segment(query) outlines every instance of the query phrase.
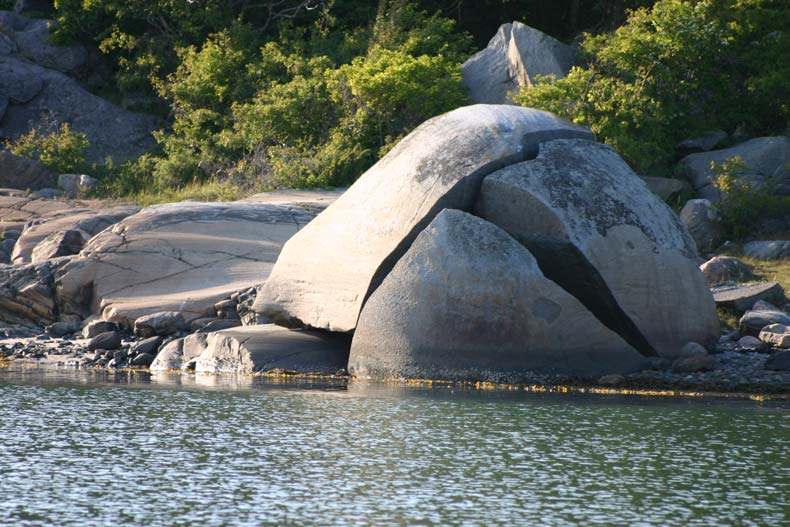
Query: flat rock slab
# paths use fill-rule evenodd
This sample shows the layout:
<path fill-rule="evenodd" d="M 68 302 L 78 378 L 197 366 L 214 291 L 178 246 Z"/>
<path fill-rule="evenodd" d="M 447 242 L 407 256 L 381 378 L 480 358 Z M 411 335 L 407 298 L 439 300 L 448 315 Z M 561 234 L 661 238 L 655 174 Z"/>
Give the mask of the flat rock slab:
<path fill-rule="evenodd" d="M 718 338 L 719 324 L 711 294 L 698 267 L 694 243 L 674 212 L 647 188 L 644 183 L 609 146 L 581 139 L 563 139 L 542 143 L 537 159 L 512 165 L 488 176 L 484 181 L 476 211 L 478 215 L 501 227 L 530 250 L 546 276 L 575 296 L 605 324 L 645 355 L 675 356 L 687 342 L 715 342 Z"/>
<path fill-rule="evenodd" d="M 354 335 L 349 363 L 349 373 L 361 377 L 466 380 L 497 380 L 502 376 L 515 379 L 530 372 L 599 376 L 605 373 L 623 373 L 639 370 L 646 360 L 619 336 L 604 326 L 575 298 L 544 276 L 530 252 L 503 230 L 483 220 L 459 211 L 445 209 L 421 234 L 365 305 Z"/>
<path fill-rule="evenodd" d="M 535 156 L 540 142 L 563 137 L 593 138 L 591 133 L 545 112 L 507 105 L 476 105 L 458 109 L 426 121 L 400 142 L 308 226 L 287 243 L 272 273 L 254 304 L 255 311 L 279 323 L 348 332 L 354 329 L 364 302 L 423 228 L 445 207 L 471 211 L 483 177 L 499 168 Z"/>
<path fill-rule="evenodd" d="M 73 313 L 84 317 L 92 313 L 101 314 L 102 318 L 131 326 L 137 318 L 157 312 L 172 311 L 181 313 L 187 323 L 194 319 L 213 315 L 214 304 L 235 292 L 248 289 L 266 279 L 284 243 L 314 217 L 311 213 L 299 207 L 248 203 L 203 203 L 186 202 L 147 208 L 125 219 L 91 239 L 85 246 L 81 255 L 63 268 L 57 275 L 57 296 L 62 313 Z"/>
<path fill-rule="evenodd" d="M 710 287 L 717 305 L 722 307 L 733 308 L 741 312 L 751 309 L 758 300 L 762 300 L 770 302 L 779 302 L 784 298 L 784 293 L 780 284 L 775 282 L 763 282 L 747 284 L 741 284 L 729 282 Z"/>
<path fill-rule="evenodd" d="M 272 325 L 261 325 L 229 329 L 209 334 L 206 343 L 206 348 L 197 359 L 195 366 L 195 373 L 254 373 L 278 370 L 306 374 L 333 374 L 346 369 L 351 337 L 318 331 L 300 330 L 291 330 Z"/>
<path fill-rule="evenodd" d="M 12 263 L 17 264 L 31 262 L 33 253 L 36 247 L 51 235 L 71 230 L 77 230 L 82 231 L 90 237 L 94 236 L 106 228 L 139 211 L 139 207 L 131 205 L 125 205 L 101 210 L 77 209 L 68 209 L 60 211 L 56 217 L 50 219 L 42 218 L 29 222 L 25 227 L 14 248 L 12 255 Z"/>
<path fill-rule="evenodd" d="M 759 259 L 769 260 L 790 259 L 790 241 L 786 240 L 772 240 L 770 241 L 755 241 L 744 244 L 743 249 L 745 255 Z"/>

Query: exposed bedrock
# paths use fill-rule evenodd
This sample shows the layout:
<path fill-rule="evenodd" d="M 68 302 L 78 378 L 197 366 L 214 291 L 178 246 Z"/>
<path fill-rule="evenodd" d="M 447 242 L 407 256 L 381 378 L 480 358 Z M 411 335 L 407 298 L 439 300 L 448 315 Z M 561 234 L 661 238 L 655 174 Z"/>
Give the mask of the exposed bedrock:
<path fill-rule="evenodd" d="M 595 375 L 638 370 L 645 359 L 617 334 L 604 326 L 573 296 L 543 275 L 535 259 L 526 248 L 501 229 L 483 219 L 455 210 L 445 210 L 424 230 L 365 305 L 353 338 L 349 364 L 350 373 L 362 377 L 497 380 L 502 376 L 531 372 Z"/>
<path fill-rule="evenodd" d="M 476 213 L 502 228 L 526 246 L 536 257 L 545 275 L 579 299 L 598 319 L 621 336 L 644 355 L 675 356 L 688 341 L 711 342 L 718 337 L 719 325 L 712 296 L 698 267 L 694 243 L 678 218 L 662 201 L 652 194 L 621 158 L 608 146 L 584 140 L 558 140 L 542 143 L 537 159 L 507 167 L 487 177 L 483 183 Z"/>
<path fill-rule="evenodd" d="M 535 156 L 540 142 L 560 138 L 593 138 L 590 132 L 542 111 L 507 105 L 475 105 L 458 109 L 423 123 L 369 170 L 334 203 L 287 243 L 254 306 L 255 311 L 283 325 L 305 326 L 342 332 L 354 331 L 363 304 L 420 232 L 445 208 L 472 210 L 484 176 L 503 167 Z"/>

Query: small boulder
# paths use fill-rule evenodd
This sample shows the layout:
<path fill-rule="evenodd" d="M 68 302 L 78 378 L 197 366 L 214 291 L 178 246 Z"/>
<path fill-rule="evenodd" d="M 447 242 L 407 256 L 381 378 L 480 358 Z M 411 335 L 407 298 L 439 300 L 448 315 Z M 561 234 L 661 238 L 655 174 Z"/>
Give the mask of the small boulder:
<path fill-rule="evenodd" d="M 132 346 L 131 351 L 136 354 L 150 354 L 154 356 L 161 345 L 163 341 L 162 337 L 158 336 L 153 336 L 139 341 Z"/>
<path fill-rule="evenodd" d="M 33 264 L 43 262 L 55 257 L 73 255 L 78 254 L 81 250 L 85 243 L 91 236 L 84 231 L 77 229 L 70 229 L 64 231 L 52 233 L 35 247 L 31 253 L 30 260 Z"/>
<path fill-rule="evenodd" d="M 75 196 L 88 193 L 98 185 L 98 180 L 83 174 L 60 174 L 58 177 L 58 185 L 68 196 Z"/>
<path fill-rule="evenodd" d="M 708 355 L 707 350 L 703 346 L 698 343 L 694 342 L 689 342 L 684 345 L 680 352 L 677 356 L 677 358 L 687 358 L 696 356 L 701 355 Z"/>
<path fill-rule="evenodd" d="M 672 371 L 676 373 L 688 373 L 701 372 L 713 370 L 719 366 L 719 362 L 717 358 L 708 354 L 703 355 L 698 354 L 687 357 L 677 358 L 672 364 Z"/>
<path fill-rule="evenodd" d="M 758 338 L 748 335 L 743 337 L 738 340 L 736 349 L 737 351 L 752 352 L 759 352 L 763 351 L 767 347 L 765 343 Z"/>
<path fill-rule="evenodd" d="M 146 315 L 135 320 L 134 325 L 134 334 L 140 337 L 147 338 L 155 335 L 164 336 L 168 336 L 178 333 L 186 328 L 186 323 L 181 313 L 173 311 L 164 311 Z"/>
<path fill-rule="evenodd" d="M 719 242 L 721 231 L 718 219 L 718 213 L 711 202 L 706 199 L 692 199 L 685 204 L 680 213 L 680 218 L 696 243 L 697 249 L 700 253 L 705 253 L 711 251 Z"/>
<path fill-rule="evenodd" d="M 82 329 L 82 334 L 84 338 L 92 338 L 102 333 L 116 331 L 120 331 L 119 325 L 115 323 L 101 320 L 93 320 L 86 322 Z"/>
<path fill-rule="evenodd" d="M 153 362 L 155 358 L 154 354 L 148 353 L 140 353 L 135 355 L 131 362 L 131 365 L 136 366 L 150 366 Z"/>
<path fill-rule="evenodd" d="M 741 318 L 739 322 L 740 331 L 742 335 L 758 336 L 765 327 L 773 324 L 790 325 L 790 315 L 780 311 L 747 311 Z"/>
<path fill-rule="evenodd" d="M 59 338 L 65 335 L 73 333 L 79 331 L 80 327 L 79 323 L 67 322 L 56 322 L 52 324 L 45 327 L 45 331 L 48 336 L 55 338 Z"/>
<path fill-rule="evenodd" d="M 684 157 L 693 153 L 706 152 L 711 150 L 717 146 L 728 137 L 727 133 L 722 130 L 710 130 L 699 136 L 686 139 L 678 143 L 675 147 L 679 157 Z"/>
<path fill-rule="evenodd" d="M 754 304 L 751 309 L 753 311 L 783 311 L 773 304 L 767 301 L 763 300 L 757 300 Z"/>
<path fill-rule="evenodd" d="M 183 362 L 183 347 L 184 339 L 176 339 L 166 344 L 158 353 L 150 365 L 150 371 L 159 371 L 180 370 Z"/>
<path fill-rule="evenodd" d="M 764 367 L 768 370 L 781 371 L 790 371 L 790 350 L 784 350 L 779 352 L 778 352 L 771 355 L 766 362 Z"/>
<path fill-rule="evenodd" d="M 122 341 L 120 333 L 116 331 L 106 331 L 108 332 L 101 333 L 90 339 L 87 345 L 89 351 L 94 351 L 99 349 L 110 350 L 116 350 L 121 347 Z"/>
<path fill-rule="evenodd" d="M 771 324 L 762 329 L 759 334 L 759 339 L 763 342 L 777 348 L 787 349 L 790 348 L 790 328 L 788 325 L 778 324 Z"/>
<path fill-rule="evenodd" d="M 772 241 L 755 241 L 744 244 L 743 248 L 744 254 L 751 257 L 764 260 L 771 260 L 790 259 L 790 241 L 786 240 L 774 240 Z"/>
<path fill-rule="evenodd" d="M 700 269 L 706 280 L 709 286 L 712 286 L 727 282 L 739 282 L 746 281 L 752 278 L 752 267 L 736 258 L 727 256 L 715 256 L 701 265 Z"/>

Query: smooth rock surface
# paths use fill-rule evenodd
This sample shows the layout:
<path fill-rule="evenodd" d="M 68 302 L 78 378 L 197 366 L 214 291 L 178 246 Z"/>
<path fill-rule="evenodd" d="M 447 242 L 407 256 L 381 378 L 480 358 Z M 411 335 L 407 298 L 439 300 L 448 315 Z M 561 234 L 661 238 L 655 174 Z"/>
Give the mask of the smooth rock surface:
<path fill-rule="evenodd" d="M 721 199 L 719 191 L 712 186 L 710 178 L 715 176 L 711 163 L 719 164 L 736 157 L 740 157 L 745 168 L 738 178 L 749 183 L 752 188 L 759 188 L 769 179 L 777 180 L 779 192 L 790 194 L 790 171 L 787 167 L 790 162 L 790 138 L 781 136 L 756 138 L 726 149 L 692 154 L 684 158 L 679 165 L 681 170 L 689 180 L 695 190 L 701 197 L 715 202 Z"/>
<path fill-rule="evenodd" d="M 725 256 L 715 256 L 701 265 L 700 270 L 705 278 L 709 286 L 713 286 L 727 282 L 739 282 L 746 281 L 752 278 L 752 267 L 736 258 Z"/>
<path fill-rule="evenodd" d="M 419 236 L 365 305 L 353 338 L 348 372 L 359 377 L 467 380 L 497 380 L 502 375 L 516 378 L 528 372 L 563 373 L 590 376 L 635 371 L 642 367 L 645 359 L 615 333 L 605 327 L 576 299 L 544 276 L 529 251 L 498 227 L 467 213 L 448 209 L 441 212 Z"/>
<path fill-rule="evenodd" d="M 183 343 L 184 339 L 177 339 L 170 342 L 163 347 L 156 356 L 149 367 L 151 371 L 157 371 L 180 370 L 183 360 Z"/>
<path fill-rule="evenodd" d="M 509 103 L 511 94 L 518 91 L 521 87 L 532 87 L 537 75 L 547 76 L 551 75 L 558 79 L 565 77 L 577 58 L 575 49 L 542 32 L 519 22 L 512 22 L 501 26 L 486 48 L 469 58 L 462 66 L 462 83 L 473 103 L 496 104 Z"/>
<path fill-rule="evenodd" d="M 746 255 L 755 258 L 769 260 L 790 259 L 790 241 L 786 240 L 773 240 L 769 241 L 755 241 L 744 244 L 743 250 Z M 790 216 L 790 211 L 787 212 Z"/>
<path fill-rule="evenodd" d="M 712 250 L 719 244 L 721 235 L 721 229 L 718 217 L 718 213 L 710 200 L 704 199 L 692 199 L 687 202 L 682 209 L 679 216 L 691 235 L 695 242 L 698 252 L 702 253 L 706 253 Z"/>
<path fill-rule="evenodd" d="M 510 166 L 491 175 L 484 180 L 476 211 L 478 215 L 503 228 L 534 254 L 544 274 L 577 298 L 607 326 L 644 354 L 674 357 L 686 342 L 717 342 L 719 325 L 712 296 L 698 267 L 694 243 L 673 211 L 647 189 L 642 181 L 609 146 L 582 140 L 557 140 L 541 144 L 538 159 Z"/>
<path fill-rule="evenodd" d="M 458 109 L 426 121 L 400 142 L 318 217 L 286 244 L 272 272 L 253 305 L 255 311 L 280 324 L 301 325 L 341 332 L 353 331 L 364 302 L 423 228 L 445 207 L 471 211 L 483 177 L 499 168 L 534 156 L 540 142 L 561 137 L 593 138 L 591 133 L 545 112 L 520 107 L 501 105 L 476 105 Z"/>
<path fill-rule="evenodd" d="M 103 318 L 128 325 L 141 316 L 161 311 L 181 312 L 187 322 L 213 315 L 213 305 L 235 292 L 246 290 L 266 279 L 285 241 L 311 220 L 313 215 L 301 208 L 284 205 L 261 205 L 250 203 L 195 203 L 185 202 L 147 208 L 137 214 L 128 217 L 91 239 L 80 256 L 63 269 L 58 276 L 58 294 L 62 312 L 86 316 L 92 313 L 101 314 Z"/>
<path fill-rule="evenodd" d="M 107 331 L 99 334 L 90 339 L 86 347 L 91 351 L 94 351 L 98 349 L 113 350 L 120 348 L 122 343 L 121 336 L 117 331 Z"/>
<path fill-rule="evenodd" d="M 784 293 L 781 285 L 775 282 L 762 282 L 746 284 L 739 284 L 730 282 L 726 282 L 711 287 L 711 291 L 717 305 L 723 307 L 732 308 L 741 312 L 751 309 L 754 304 L 759 300 L 764 300 L 772 302 L 778 302 L 783 299 Z"/>
<path fill-rule="evenodd" d="M 134 323 L 134 334 L 139 337 L 148 338 L 155 336 L 168 336 L 178 333 L 186 328 L 186 324 L 184 318 L 180 312 L 172 311 L 162 311 L 153 313 L 137 318 Z"/>
<path fill-rule="evenodd" d="M 229 329 L 210 334 L 207 340 L 207 347 L 196 360 L 195 373 L 254 373 L 278 370 L 307 374 L 333 374 L 347 367 L 350 340 L 348 336 L 308 330 L 291 330 L 272 325 L 261 325 Z"/>

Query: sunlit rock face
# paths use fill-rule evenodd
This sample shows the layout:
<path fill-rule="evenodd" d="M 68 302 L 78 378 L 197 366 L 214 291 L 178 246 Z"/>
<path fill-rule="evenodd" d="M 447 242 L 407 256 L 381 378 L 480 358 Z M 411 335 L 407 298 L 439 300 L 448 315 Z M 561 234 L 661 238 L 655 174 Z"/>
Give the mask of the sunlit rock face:
<path fill-rule="evenodd" d="M 643 365 L 645 359 L 618 335 L 606 327 L 572 295 L 544 276 L 535 259 L 526 248 L 500 228 L 484 220 L 463 212 L 448 209 L 440 213 L 419 236 L 365 305 L 353 341 L 348 370 L 355 376 L 380 378 L 397 377 L 432 379 L 495 379 L 517 372 L 592 374 L 635 371 Z"/>
<path fill-rule="evenodd" d="M 326 329 L 343 332 L 353 331 L 365 300 L 381 281 L 419 233 L 444 208 L 472 210 L 483 177 L 498 169 L 534 156 L 541 141 L 559 138 L 593 138 L 589 131 L 566 122 L 549 113 L 521 107 L 498 105 L 474 105 L 450 112 L 423 123 L 369 170 L 334 203 L 288 242 L 255 304 L 256 311 L 282 324 Z"/>

